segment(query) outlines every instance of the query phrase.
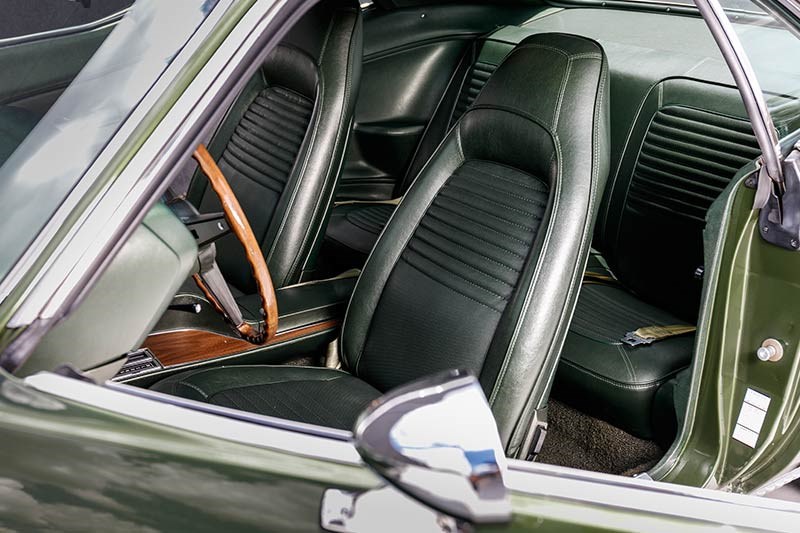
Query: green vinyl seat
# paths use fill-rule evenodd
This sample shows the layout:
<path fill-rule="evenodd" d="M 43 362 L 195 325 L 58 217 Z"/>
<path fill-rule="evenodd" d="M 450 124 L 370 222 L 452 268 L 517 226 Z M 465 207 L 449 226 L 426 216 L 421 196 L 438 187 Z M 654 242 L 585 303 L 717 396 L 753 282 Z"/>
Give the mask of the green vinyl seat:
<path fill-rule="evenodd" d="M 282 287 L 305 281 L 313 275 L 325 225 L 330 213 L 360 83 L 362 55 L 362 17 L 358 3 L 353 0 L 332 0 L 318 3 L 304 15 L 267 57 L 228 111 L 209 143 L 209 150 L 226 177 L 248 219 L 268 265 L 275 287 Z M 238 238 L 231 234 L 216 241 L 218 266 L 232 288 L 246 295 L 256 294 L 256 284 Z M 189 187 L 187 199 L 203 213 L 220 212 L 221 204 L 205 178 L 197 172 Z"/>
<path fill-rule="evenodd" d="M 674 416 L 653 409 L 653 400 L 659 388 L 691 363 L 694 334 L 668 337 L 648 345 L 630 346 L 621 340 L 628 333 L 647 326 L 695 325 L 702 288 L 703 245 L 702 236 L 706 211 L 740 168 L 758 156 L 760 152 L 736 89 L 688 79 L 675 78 L 663 81 L 650 89 L 632 126 L 616 175 L 611 177 L 598 220 L 593 244 L 601 253 L 592 257 L 586 270 L 612 278 L 608 283 L 584 282 L 553 386 L 553 396 L 642 438 L 654 438 L 664 417 Z"/>
<path fill-rule="evenodd" d="M 399 197 L 403 195 L 446 134 L 475 100 L 491 75 L 506 55 L 513 48 L 514 43 L 488 39 L 484 41 L 477 40 L 467 47 L 421 139 L 405 174 L 397 183 L 394 196 Z M 358 202 L 344 202 L 334 207 L 327 227 L 325 239 L 333 248 L 342 268 L 359 267 L 363 264 L 397 205 L 391 203 L 362 201 Z"/>
<path fill-rule="evenodd" d="M 586 38 L 562 34 L 541 34 L 524 39 L 499 66 L 473 104 L 457 122 L 414 181 L 379 238 L 357 282 L 343 323 L 339 350 L 346 373 L 332 369 L 285 367 L 220 367 L 184 372 L 153 385 L 159 391 L 297 421 L 349 428 L 367 403 L 382 393 L 412 380 L 457 367 L 477 375 L 491 406 L 507 453 L 512 456 L 528 456 L 530 427 L 538 411 L 532 396 L 546 394 L 569 319 L 583 271 L 595 214 L 608 170 L 607 62 L 601 46 Z M 530 85 L 531 72 L 536 72 L 541 83 Z"/>

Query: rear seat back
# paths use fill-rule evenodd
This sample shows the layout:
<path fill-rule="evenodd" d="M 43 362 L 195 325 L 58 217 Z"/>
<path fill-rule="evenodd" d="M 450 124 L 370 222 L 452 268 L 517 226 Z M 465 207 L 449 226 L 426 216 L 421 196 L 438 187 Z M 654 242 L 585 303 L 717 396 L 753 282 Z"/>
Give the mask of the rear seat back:
<path fill-rule="evenodd" d="M 616 277 L 638 297 L 683 319 L 693 323 L 696 319 L 702 285 L 698 270 L 703 262 L 702 232 L 706 211 L 740 168 L 758 156 L 760 152 L 737 89 L 684 78 L 672 78 L 656 84 L 644 99 L 631 129 L 616 173 L 612 176 L 601 211 L 594 244 L 602 253 Z"/>

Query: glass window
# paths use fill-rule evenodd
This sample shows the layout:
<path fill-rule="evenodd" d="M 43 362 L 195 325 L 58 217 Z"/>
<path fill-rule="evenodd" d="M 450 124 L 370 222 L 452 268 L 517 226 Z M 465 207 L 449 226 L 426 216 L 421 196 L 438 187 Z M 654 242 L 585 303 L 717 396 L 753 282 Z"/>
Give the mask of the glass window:
<path fill-rule="evenodd" d="M 792 27 L 759 4 L 748 0 L 722 0 L 721 4 L 733 26 L 752 65 L 779 133 L 782 136 L 798 127 L 797 118 L 800 114 L 800 64 L 797 60 L 800 55 L 800 41 L 796 28 Z"/>
<path fill-rule="evenodd" d="M 0 39 L 22 36 L 81 25 L 96 21 L 123 10 L 132 4 L 133 0 L 4 0 L 0 5 Z"/>
<path fill-rule="evenodd" d="M 153 86 L 217 4 L 228 7 L 231 0 L 138 0 L 48 112 L 0 167 L 0 212 L 10 214 L 0 231 L 0 280 L 4 277 L 43 227 L 132 111 Z M 6 130 L 13 131 L 16 113 L 5 113 L 0 117 Z"/>

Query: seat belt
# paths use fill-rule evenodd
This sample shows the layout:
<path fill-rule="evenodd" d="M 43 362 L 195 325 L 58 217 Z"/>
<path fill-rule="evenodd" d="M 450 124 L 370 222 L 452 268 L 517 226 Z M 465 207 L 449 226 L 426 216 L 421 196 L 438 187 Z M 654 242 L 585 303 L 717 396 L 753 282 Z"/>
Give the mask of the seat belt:
<path fill-rule="evenodd" d="M 617 279 L 609 275 L 603 274 L 597 272 L 591 271 L 584 271 L 583 282 L 584 285 L 612 285 L 619 286 L 621 285 Z"/>
<path fill-rule="evenodd" d="M 697 326 L 683 325 L 673 325 L 655 326 L 640 327 L 634 331 L 627 332 L 621 339 L 622 342 L 631 346 L 648 345 L 661 340 L 677 336 L 695 332 Z M 584 285 L 597 285 L 622 286 L 620 282 L 613 276 L 592 271 L 584 271 L 583 282 Z"/>
<path fill-rule="evenodd" d="M 650 326 L 638 328 L 637 330 L 626 333 L 620 341 L 631 346 L 648 345 L 661 340 L 677 336 L 695 332 L 697 327 L 688 325 L 668 325 L 664 326 Z"/>

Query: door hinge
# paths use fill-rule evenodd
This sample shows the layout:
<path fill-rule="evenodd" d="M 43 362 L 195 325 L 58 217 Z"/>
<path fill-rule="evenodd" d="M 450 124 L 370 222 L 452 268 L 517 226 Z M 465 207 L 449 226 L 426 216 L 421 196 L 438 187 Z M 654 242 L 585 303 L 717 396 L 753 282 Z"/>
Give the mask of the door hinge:
<path fill-rule="evenodd" d="M 763 239 L 770 243 L 788 250 L 796 251 L 800 250 L 800 146 L 796 145 L 792 151 L 783 162 L 783 181 L 781 185 L 770 180 L 769 195 L 759 214 L 759 231 Z M 759 176 L 760 180 L 766 179 Z"/>

